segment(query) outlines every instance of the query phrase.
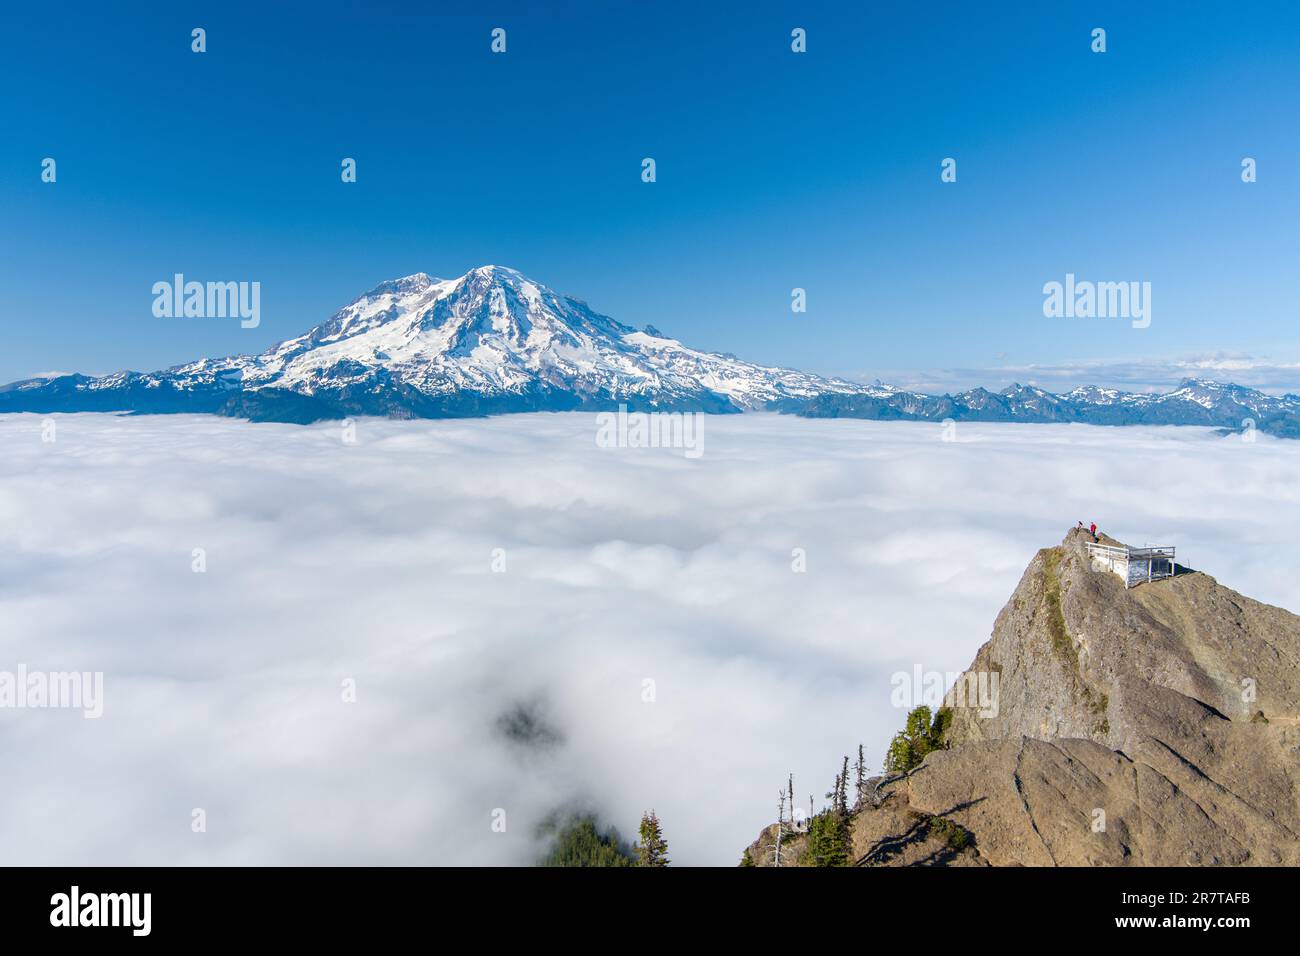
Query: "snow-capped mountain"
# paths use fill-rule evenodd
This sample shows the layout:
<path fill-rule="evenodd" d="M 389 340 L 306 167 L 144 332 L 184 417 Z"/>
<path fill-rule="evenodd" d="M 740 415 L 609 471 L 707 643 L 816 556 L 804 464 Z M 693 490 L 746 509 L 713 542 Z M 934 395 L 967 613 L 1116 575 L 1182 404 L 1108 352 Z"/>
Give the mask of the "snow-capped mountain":
<path fill-rule="evenodd" d="M 1242 428 L 1249 419 L 1261 430 L 1300 438 L 1300 395 L 1272 396 L 1240 386 L 1188 379 L 1166 394 L 1140 394 L 1086 385 L 1058 395 L 1033 386 L 1016 385 L 996 393 L 979 387 L 953 395 L 930 395 L 879 384 L 867 385 L 744 362 L 734 356 L 694 350 L 650 327 L 638 332 L 504 266 L 483 266 L 455 279 L 437 279 L 421 273 L 382 283 L 343 308 L 322 324 L 259 355 L 205 359 L 154 373 L 122 372 L 98 378 L 76 375 L 27 380 L 0 387 L 0 411 L 124 411 L 144 413 L 207 412 L 267 421 L 304 422 L 360 415 L 436 418 L 525 411 L 602 410 L 623 403 L 636 410 L 734 412 L 766 408 L 810 417 L 1122 424 L 1187 424 Z"/>
<path fill-rule="evenodd" d="M 651 328 L 638 332 L 504 266 L 483 266 L 455 279 L 437 279 L 420 273 L 380 284 L 302 336 L 280 343 L 260 355 L 201 360 L 155 373 L 125 372 L 95 379 L 78 376 L 22 382 L 0 390 L 0 410 L 212 411 L 264 420 L 305 421 L 362 414 L 437 417 L 511 411 L 604 408 L 623 402 L 633 408 L 731 412 L 764 407 L 770 402 L 860 391 L 853 383 L 743 362 L 735 357 L 693 350 Z"/>

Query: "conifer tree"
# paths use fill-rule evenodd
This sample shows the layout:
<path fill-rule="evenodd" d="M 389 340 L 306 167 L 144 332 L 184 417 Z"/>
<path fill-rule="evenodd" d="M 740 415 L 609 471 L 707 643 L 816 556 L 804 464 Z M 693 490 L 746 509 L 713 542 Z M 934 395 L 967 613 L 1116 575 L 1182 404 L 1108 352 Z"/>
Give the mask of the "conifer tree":
<path fill-rule="evenodd" d="M 828 808 L 813 819 L 809 837 L 807 860 L 813 866 L 824 867 L 845 866 L 849 864 L 850 848 L 849 832 L 846 818 Z"/>
<path fill-rule="evenodd" d="M 907 772 L 919 765 L 928 753 L 946 746 L 944 738 L 952 717 L 951 710 L 942 707 L 932 718 L 930 707 L 922 705 L 909 712 L 904 730 L 895 735 L 886 754 L 885 770 L 892 773 Z"/>
<path fill-rule="evenodd" d="M 855 774 L 856 778 L 855 795 L 855 809 L 860 809 L 866 785 L 866 769 L 863 744 L 860 744 L 858 750 L 858 758 L 855 764 Z"/>
<path fill-rule="evenodd" d="M 813 866 L 849 866 L 852 847 L 850 820 L 847 807 L 848 756 L 843 759 L 843 771 L 836 776 L 832 790 L 825 794 L 830 803 L 810 821 L 809 839 L 805 860 Z"/>
<path fill-rule="evenodd" d="M 776 837 L 774 845 L 774 865 L 781 866 L 781 849 L 785 826 L 784 822 L 785 818 L 786 791 L 782 789 L 779 793 L 778 819 L 777 826 Z M 742 860 L 742 866 L 746 864 Z"/>
<path fill-rule="evenodd" d="M 553 867 L 626 867 L 635 865 L 635 858 L 631 847 L 625 844 L 613 828 L 602 828 L 593 816 L 582 816 L 567 821 L 553 818 L 545 822 L 540 829 L 540 834 L 552 839 L 550 848 L 545 857 L 538 861 L 538 866 Z"/>
<path fill-rule="evenodd" d="M 842 771 L 839 777 L 837 789 L 837 810 L 842 815 L 848 815 L 847 787 L 847 783 L 849 768 L 849 759 L 847 755 L 843 759 Z"/>
<path fill-rule="evenodd" d="M 639 829 L 640 841 L 634 845 L 639 866 L 654 867 L 664 867 L 669 864 L 667 843 L 663 836 L 660 823 L 653 809 L 643 815 Z"/>

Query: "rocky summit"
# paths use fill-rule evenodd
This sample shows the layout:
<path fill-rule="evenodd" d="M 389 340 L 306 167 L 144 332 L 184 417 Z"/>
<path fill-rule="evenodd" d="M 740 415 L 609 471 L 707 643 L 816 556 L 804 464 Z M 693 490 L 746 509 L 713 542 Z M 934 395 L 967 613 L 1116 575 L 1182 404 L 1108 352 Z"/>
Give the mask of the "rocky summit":
<path fill-rule="evenodd" d="M 1178 565 L 1176 575 L 1127 587 L 1124 578 L 1099 567 L 1088 551 L 1092 535 L 1076 528 L 1059 545 L 1038 552 L 958 686 L 974 687 L 979 679 L 997 688 L 996 705 L 948 692 L 942 743 L 910 771 L 870 779 L 849 818 L 851 865 L 1117 866 L 1122 865 L 1297 865 L 1300 856 L 1300 617 L 1241 595 L 1202 573 Z M 806 861 L 809 836 L 788 825 L 783 835 L 782 865 Z M 751 862 L 771 866 L 777 829 L 773 823 L 745 853 Z"/>

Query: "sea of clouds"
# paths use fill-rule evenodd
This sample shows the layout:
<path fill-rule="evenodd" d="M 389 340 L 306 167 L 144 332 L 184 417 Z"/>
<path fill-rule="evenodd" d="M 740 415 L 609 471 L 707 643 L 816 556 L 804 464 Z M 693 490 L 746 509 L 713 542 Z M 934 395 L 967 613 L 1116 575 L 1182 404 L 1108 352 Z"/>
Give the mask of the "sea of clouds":
<path fill-rule="evenodd" d="M 761 414 L 707 418 L 701 458 L 672 449 L 597 448 L 595 415 L 523 415 L 471 421 L 357 421 L 354 443 L 339 422 L 301 428 L 197 416 L 139 417 L 54 415 L 54 442 L 41 415 L 0 415 L 0 670 L 103 671 L 103 717 L 85 720 L 78 710 L 0 709 L 0 862 L 10 864 L 498 864 L 531 862 L 542 849 L 535 828 L 548 814 L 590 810 L 631 837 L 643 809 L 658 811 L 676 863 L 730 865 L 776 812 L 777 794 L 792 771 L 801 803 L 828 790 L 842 756 L 863 743 L 872 768 L 904 715 L 890 703 L 893 673 L 961 670 L 971 659 L 1032 556 L 1082 519 L 1134 544 L 1174 544 L 1185 562 L 1260 600 L 1300 609 L 1293 557 L 1300 532 L 1300 442 L 1220 436 L 1205 428 L 960 424 L 947 437 L 941 424 L 810 420 Z M 207 829 L 194 832 L 194 809 L 203 809 Z"/>

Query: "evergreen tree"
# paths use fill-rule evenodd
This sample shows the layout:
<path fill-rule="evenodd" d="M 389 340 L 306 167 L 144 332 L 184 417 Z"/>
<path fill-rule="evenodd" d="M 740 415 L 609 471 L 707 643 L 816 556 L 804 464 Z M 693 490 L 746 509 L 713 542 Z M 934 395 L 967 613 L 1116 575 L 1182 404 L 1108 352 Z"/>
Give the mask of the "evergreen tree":
<path fill-rule="evenodd" d="M 847 755 L 843 758 L 842 771 L 839 778 L 837 789 L 837 811 L 843 815 L 848 815 L 847 787 L 847 783 L 849 768 L 849 759 Z"/>
<path fill-rule="evenodd" d="M 851 820 L 847 805 L 848 756 L 843 759 L 843 771 L 837 775 L 831 791 L 826 794 L 829 806 L 810 820 L 809 840 L 805 860 L 813 866 L 849 866 L 852 849 L 851 832 Z"/>
<path fill-rule="evenodd" d="M 640 841 L 634 845 L 639 866 L 654 867 L 663 867 L 669 864 L 667 842 L 663 837 L 660 823 L 653 810 L 643 814 L 639 829 Z"/>
<path fill-rule="evenodd" d="M 542 825 L 541 833 L 552 838 L 549 850 L 537 865 L 548 867 L 623 867 L 636 865 L 631 849 L 620 838 L 613 828 L 601 830 L 593 816 L 581 816 L 567 821 L 552 819 Z"/>
<path fill-rule="evenodd" d="M 863 744 L 860 744 L 858 750 L 858 757 L 854 766 L 856 779 L 855 790 L 855 808 L 860 808 L 866 786 L 866 769 Z"/>
<path fill-rule="evenodd" d="M 783 789 L 779 794 L 778 818 L 776 836 L 774 844 L 774 864 L 779 867 L 781 863 L 781 850 L 782 842 L 785 831 L 785 813 L 786 793 Z M 747 850 L 741 865 L 752 865 L 752 861 L 748 863 L 744 862 L 749 859 Z"/>
<path fill-rule="evenodd" d="M 909 771 L 919 765 L 927 754 L 945 746 L 944 736 L 951 722 L 951 710 L 942 707 L 932 718 L 930 707 L 922 705 L 909 712 L 904 730 L 895 735 L 889 746 L 885 762 L 885 771 L 893 773 L 901 773 Z"/>
<path fill-rule="evenodd" d="M 850 857 L 850 844 L 847 818 L 828 808 L 813 819 L 810 833 L 806 860 L 813 866 L 824 867 L 848 866 Z"/>

